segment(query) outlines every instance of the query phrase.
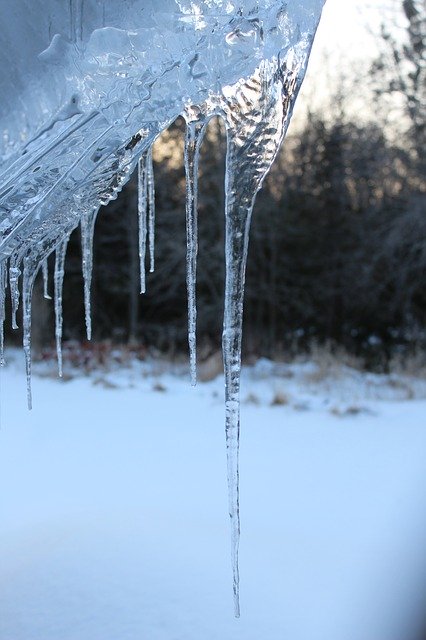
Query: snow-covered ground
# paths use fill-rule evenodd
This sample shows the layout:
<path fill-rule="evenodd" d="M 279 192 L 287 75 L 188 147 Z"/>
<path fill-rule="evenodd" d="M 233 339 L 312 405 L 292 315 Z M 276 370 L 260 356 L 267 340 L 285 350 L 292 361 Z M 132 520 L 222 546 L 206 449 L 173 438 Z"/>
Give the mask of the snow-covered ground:
<path fill-rule="evenodd" d="M 33 382 L 34 409 L 28 413 L 21 353 L 11 351 L 8 366 L 1 373 L 0 488 L 0 640 L 415 640 L 426 599 L 426 381 L 364 374 L 349 368 L 323 370 L 313 362 L 285 365 L 262 361 L 244 371 L 242 397 L 241 483 L 241 620 L 233 619 L 225 459 L 222 379 L 200 384 L 194 390 L 178 370 L 167 372 L 165 366 L 135 362 L 82 376 L 69 371 L 64 382 L 53 379 L 51 364 L 36 364 Z"/>

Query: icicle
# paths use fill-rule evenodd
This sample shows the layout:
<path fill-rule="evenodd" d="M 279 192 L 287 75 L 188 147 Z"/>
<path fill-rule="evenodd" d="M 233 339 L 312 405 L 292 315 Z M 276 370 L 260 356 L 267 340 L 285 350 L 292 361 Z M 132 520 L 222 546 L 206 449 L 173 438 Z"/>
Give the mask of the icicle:
<path fill-rule="evenodd" d="M 83 10 L 84 0 L 78 0 L 77 4 L 78 10 L 78 39 L 80 43 L 82 42 L 83 38 Z"/>
<path fill-rule="evenodd" d="M 154 252 L 155 244 L 155 190 L 153 166 L 152 151 L 152 146 L 147 153 L 146 175 L 147 183 L 148 211 L 149 243 L 150 261 L 150 273 L 154 272 L 155 264 Z"/>
<path fill-rule="evenodd" d="M 21 271 L 19 267 L 20 262 L 20 258 L 14 256 L 10 259 L 9 270 L 9 281 L 11 301 L 12 313 L 12 329 L 18 329 L 17 320 L 17 311 L 19 307 L 19 301 L 20 297 L 19 288 L 19 278 L 21 274 Z"/>
<path fill-rule="evenodd" d="M 23 348 L 25 357 L 27 384 L 27 395 L 28 409 L 32 409 L 31 373 L 31 304 L 34 281 L 38 271 L 39 265 L 28 256 L 24 260 L 22 293 L 23 305 Z"/>
<path fill-rule="evenodd" d="M 204 135 L 205 125 L 203 121 L 187 121 L 185 144 L 186 202 L 187 255 L 186 260 L 187 271 L 186 275 L 188 298 L 188 339 L 190 359 L 190 367 L 191 385 L 196 386 L 196 317 L 197 313 L 196 306 L 196 273 L 198 246 L 197 202 L 198 198 L 198 167 L 200 146 Z"/>
<path fill-rule="evenodd" d="M 236 148 L 231 135 L 228 131 L 225 184 L 225 255 L 226 265 L 225 288 L 225 299 L 222 343 L 225 375 L 226 434 L 229 511 L 231 522 L 231 551 L 233 574 L 234 608 L 236 618 L 240 616 L 239 593 L 239 569 L 238 562 L 240 531 L 239 498 L 239 449 L 240 427 L 240 385 L 242 326 L 245 274 L 248 246 L 249 230 L 254 197 L 244 184 L 244 179 L 239 173 L 241 169 L 237 160 Z M 248 185 L 251 181 L 251 175 L 247 180 Z"/>
<path fill-rule="evenodd" d="M 48 262 L 47 258 L 45 258 L 42 263 L 43 285 L 43 294 L 45 299 L 50 300 L 52 299 L 48 292 Z"/>
<path fill-rule="evenodd" d="M 84 283 L 84 295 L 85 317 L 87 339 L 91 341 L 91 334 L 92 330 L 91 323 L 91 288 L 93 264 L 93 243 L 94 229 L 97 213 L 97 209 L 88 212 L 84 212 L 81 221 L 81 235 L 82 257 L 82 268 Z"/>
<path fill-rule="evenodd" d="M 139 235 L 139 249 L 140 271 L 140 293 L 146 293 L 146 267 L 145 269 L 146 251 L 147 223 L 147 204 L 148 200 L 147 195 L 147 152 L 145 152 L 139 160 L 138 165 L 138 213 Z"/>
<path fill-rule="evenodd" d="M 63 324 L 62 309 L 62 295 L 64 274 L 65 258 L 69 238 L 67 238 L 58 245 L 55 254 L 54 289 L 55 322 L 55 332 L 58 367 L 58 372 L 60 378 L 63 374 L 62 347 L 62 328 Z"/>
<path fill-rule="evenodd" d="M 81 43 L 82 39 L 83 31 L 83 0 L 69 0 L 70 22 L 70 30 L 71 40 L 77 44 Z"/>
<path fill-rule="evenodd" d="M 234 91 L 224 92 L 224 112 L 227 128 L 227 146 L 225 176 L 225 298 L 222 342 L 225 376 L 227 466 L 229 505 L 232 533 L 232 556 L 235 614 L 239 618 L 239 573 L 238 560 L 240 529 L 239 500 L 240 376 L 244 288 L 250 224 L 255 198 L 279 148 L 286 129 L 297 92 L 297 75 L 284 66 L 280 69 L 273 64 L 266 63 L 248 80 L 243 82 Z"/>
<path fill-rule="evenodd" d="M 5 261 L 0 262 L 0 366 L 4 366 L 5 362 L 4 357 L 4 332 L 5 310 L 5 303 L 7 280 L 7 273 Z"/>
<path fill-rule="evenodd" d="M 245 269 L 248 241 L 248 234 L 251 210 L 239 200 L 233 184 L 236 168 L 230 134 L 228 135 L 225 182 L 225 255 L 226 263 L 225 298 L 222 342 L 225 377 L 225 386 L 227 469 L 229 512 L 231 520 L 231 555 L 233 574 L 234 612 L 236 617 L 240 617 L 239 590 L 239 565 L 238 561 L 240 533 L 239 494 L 239 459 L 240 413 L 239 394 L 240 390 L 241 340 Z"/>
<path fill-rule="evenodd" d="M 154 250 L 155 238 L 155 192 L 152 153 L 152 147 L 144 152 L 139 161 L 138 166 L 138 209 L 139 231 L 139 248 L 140 270 L 140 289 L 141 293 L 146 293 L 146 242 L 148 233 L 150 260 L 150 272 L 154 272 L 155 262 Z"/>

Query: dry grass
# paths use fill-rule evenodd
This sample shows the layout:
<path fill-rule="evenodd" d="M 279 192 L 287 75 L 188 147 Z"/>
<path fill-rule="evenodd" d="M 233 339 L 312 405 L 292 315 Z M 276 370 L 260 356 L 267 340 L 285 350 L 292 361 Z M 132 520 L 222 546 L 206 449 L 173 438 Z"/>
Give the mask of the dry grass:
<path fill-rule="evenodd" d="M 118 385 L 103 377 L 98 377 L 93 380 L 93 385 L 96 386 L 100 386 L 105 389 L 117 389 Z"/>
<path fill-rule="evenodd" d="M 306 374 L 305 377 L 306 382 L 315 384 L 331 378 L 338 379 L 342 376 L 342 368 L 347 367 L 361 372 L 364 368 L 363 363 L 361 359 L 349 353 L 344 348 L 327 343 L 320 345 L 316 343 L 312 343 L 308 357 L 311 362 L 316 366 L 315 370 Z"/>
<path fill-rule="evenodd" d="M 289 405 L 290 401 L 290 397 L 284 392 L 279 390 L 280 391 L 275 391 L 274 395 L 271 401 L 270 406 L 284 406 Z"/>
<path fill-rule="evenodd" d="M 397 354 L 389 361 L 389 371 L 397 375 L 426 379 L 426 350 L 417 347 L 414 351 L 409 354 Z"/>
<path fill-rule="evenodd" d="M 357 416 L 361 414 L 371 414 L 370 410 L 364 407 L 356 405 L 351 405 L 344 408 L 337 407 L 333 407 L 329 410 L 331 414 L 337 417 L 352 417 Z"/>
<path fill-rule="evenodd" d="M 260 401 L 258 397 L 255 393 L 252 392 L 248 394 L 245 400 L 245 401 L 247 404 L 258 405 L 260 404 Z"/>
<path fill-rule="evenodd" d="M 197 379 L 201 382 L 208 382 L 214 379 L 223 373 L 223 362 L 222 353 L 218 351 L 208 356 L 205 360 L 200 362 L 197 366 Z"/>
<path fill-rule="evenodd" d="M 142 345 L 124 345 L 116 346 L 111 341 L 89 342 L 68 341 L 63 343 L 62 348 L 62 352 L 64 367 L 80 370 L 87 374 L 101 370 L 105 372 L 110 371 L 113 366 L 128 366 L 133 359 L 141 360 L 145 360 L 148 354 L 146 348 Z M 56 360 L 56 349 L 52 348 L 46 348 L 39 352 L 35 352 L 33 358 L 33 362 L 50 362 Z"/>
<path fill-rule="evenodd" d="M 58 372 L 56 368 L 54 368 L 44 371 L 37 371 L 37 377 L 42 378 L 49 379 L 53 379 L 60 382 L 68 382 L 75 379 L 77 375 L 67 372 L 63 372 L 62 377 L 59 377 Z"/>
<path fill-rule="evenodd" d="M 407 381 L 392 377 L 390 377 L 388 383 L 389 387 L 397 391 L 401 391 L 403 395 L 404 399 L 409 400 L 414 399 L 415 395 L 414 390 L 408 381 Z"/>
<path fill-rule="evenodd" d="M 160 382 L 158 381 L 152 385 L 152 390 L 158 392 L 163 393 L 167 391 L 167 387 Z"/>

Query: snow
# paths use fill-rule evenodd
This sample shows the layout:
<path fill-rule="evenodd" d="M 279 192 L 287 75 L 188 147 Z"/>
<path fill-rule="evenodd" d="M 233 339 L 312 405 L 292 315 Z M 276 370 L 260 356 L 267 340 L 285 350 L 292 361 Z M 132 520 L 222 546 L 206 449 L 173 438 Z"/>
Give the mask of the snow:
<path fill-rule="evenodd" d="M 64 381 L 55 380 L 56 366 L 51 363 L 34 363 L 34 409 L 26 411 L 22 353 L 9 351 L 1 379 L 0 482 L 0 636 L 1 640 L 230 640 L 402 640 L 413 639 L 425 601 L 426 477 L 425 380 L 405 377 L 364 374 L 348 367 L 324 370 L 315 362 L 279 364 L 264 360 L 244 370 L 242 383 L 241 500 L 242 515 L 241 562 L 241 619 L 233 619 L 228 553 L 229 541 L 226 508 L 226 463 L 223 448 L 223 382 L 221 377 L 191 389 L 185 368 L 135 361 L 94 371 L 86 377 L 70 366 L 64 351 Z"/>

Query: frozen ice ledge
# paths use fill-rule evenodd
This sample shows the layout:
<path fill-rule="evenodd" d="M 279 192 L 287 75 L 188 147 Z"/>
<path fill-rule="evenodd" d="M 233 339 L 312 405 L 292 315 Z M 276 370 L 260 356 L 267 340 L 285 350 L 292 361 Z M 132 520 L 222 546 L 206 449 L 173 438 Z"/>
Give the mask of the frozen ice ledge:
<path fill-rule="evenodd" d="M 187 179 L 187 273 L 190 358 L 192 383 L 196 381 L 196 295 L 198 155 L 206 125 L 214 115 L 223 118 L 227 133 L 225 192 L 225 244 L 226 278 L 223 328 L 229 503 L 231 522 L 235 615 L 239 615 L 238 551 L 240 526 L 238 477 L 239 403 L 243 294 L 250 221 L 255 197 L 276 155 L 287 128 L 304 73 L 324 0 L 161 0 L 70 0 L 66 2 L 21 0 L 16 3 L 0 0 L 0 80 L 2 92 L 0 111 L 0 305 L 1 347 L 2 352 L 6 291 L 9 286 L 12 305 L 12 325 L 16 328 L 16 314 L 22 296 L 24 349 L 27 369 L 28 403 L 31 408 L 31 298 L 34 278 L 41 267 L 46 273 L 46 258 L 55 251 L 54 298 L 59 371 L 61 375 L 62 287 L 67 242 L 71 232 L 81 224 L 87 335 L 91 335 L 90 294 L 94 224 L 100 206 L 115 198 L 138 165 L 139 196 L 138 203 L 141 292 L 145 291 L 145 256 L 147 244 L 150 250 L 149 270 L 154 270 L 155 209 L 151 146 L 160 133 L 181 114 L 186 120 L 185 168 Z"/>

